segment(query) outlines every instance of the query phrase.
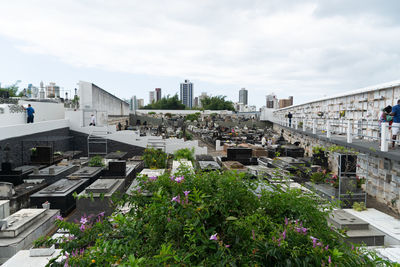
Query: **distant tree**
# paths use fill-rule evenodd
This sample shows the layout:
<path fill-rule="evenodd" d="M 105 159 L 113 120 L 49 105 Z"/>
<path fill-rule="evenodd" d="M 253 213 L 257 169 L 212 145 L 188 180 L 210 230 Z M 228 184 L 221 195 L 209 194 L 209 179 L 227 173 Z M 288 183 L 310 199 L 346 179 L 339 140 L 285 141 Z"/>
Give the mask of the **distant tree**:
<path fill-rule="evenodd" d="M 234 107 L 232 102 L 230 101 L 225 100 L 226 96 L 214 96 L 212 97 L 207 97 L 201 100 L 202 106 L 204 109 L 205 110 L 229 110 L 234 111 Z"/>
<path fill-rule="evenodd" d="M 159 101 L 155 102 L 152 103 L 145 106 L 144 109 L 153 109 L 172 110 L 181 110 L 185 109 L 185 105 L 181 103 L 179 99 L 177 94 L 172 97 L 169 96 L 161 98 Z"/>
<path fill-rule="evenodd" d="M 20 80 L 17 81 L 12 85 L 2 88 L 0 88 L 0 91 L 4 91 L 3 92 L 7 91 L 9 92 L 9 96 L 12 97 L 16 97 L 18 96 L 18 92 L 17 94 L 19 88 L 18 83 L 19 85 Z"/>

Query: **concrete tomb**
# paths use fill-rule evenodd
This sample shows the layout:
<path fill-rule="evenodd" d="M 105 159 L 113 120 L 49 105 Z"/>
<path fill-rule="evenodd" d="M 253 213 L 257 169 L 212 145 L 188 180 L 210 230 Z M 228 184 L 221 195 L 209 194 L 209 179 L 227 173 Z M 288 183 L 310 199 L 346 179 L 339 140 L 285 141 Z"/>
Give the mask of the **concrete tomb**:
<path fill-rule="evenodd" d="M 45 167 L 45 165 L 36 165 L 38 166 L 32 165 L 24 165 L 19 167 L 18 167 L 7 173 L 4 173 L 0 172 L 0 181 L 3 182 L 9 182 L 15 184 L 13 185 L 18 185 L 23 183 L 24 179 L 27 179 L 28 175 L 40 169 Z"/>
<path fill-rule="evenodd" d="M 9 216 L 10 214 L 10 201 L 8 200 L 0 200 L 0 220 L 1 220 Z"/>
<path fill-rule="evenodd" d="M 60 209 L 62 216 L 66 215 L 74 209 L 76 202 L 73 196 L 74 192 L 79 193 L 83 191 L 85 187 L 89 185 L 89 180 L 87 179 L 72 180 L 66 179 L 61 179 L 31 196 L 30 199 L 31 205 L 34 206 L 41 207 L 43 203 L 47 201 L 50 203 L 52 208 Z"/>
<path fill-rule="evenodd" d="M 74 172 L 78 169 L 78 166 L 72 165 L 61 166 L 55 165 L 53 165 L 46 168 L 37 171 L 29 175 L 25 182 L 30 183 L 40 183 L 44 182 L 48 184 L 50 184 L 63 178 L 64 178 Z"/>
<path fill-rule="evenodd" d="M 221 163 L 223 164 L 222 165 L 223 169 L 228 170 L 230 170 L 240 172 L 247 172 L 247 167 L 244 166 L 244 165 L 237 161 L 225 161 Z"/>
<path fill-rule="evenodd" d="M 112 152 L 107 154 L 105 157 L 107 159 L 115 159 L 120 160 L 124 158 L 127 154 L 127 152 L 115 151 L 117 152 Z"/>
<path fill-rule="evenodd" d="M 172 167 L 171 174 L 175 174 L 179 172 L 184 169 L 188 169 L 186 170 L 193 172 L 193 167 L 192 162 L 187 160 L 182 159 L 180 160 L 174 160 L 172 164 Z"/>
<path fill-rule="evenodd" d="M 56 156 L 53 152 L 53 148 L 50 146 L 37 146 L 32 152 L 31 159 L 31 163 L 36 164 L 41 164 L 50 165 L 55 163 L 61 161 L 63 157 L 62 154 L 56 154 Z"/>
<path fill-rule="evenodd" d="M 200 161 L 198 162 L 200 169 L 204 171 L 209 170 L 207 171 L 213 170 L 217 170 L 221 169 L 220 165 L 215 161 L 213 160 L 211 161 Z"/>
<path fill-rule="evenodd" d="M 92 184 L 85 189 L 85 190 L 81 192 L 76 200 L 76 216 L 80 216 L 84 214 L 98 214 L 104 211 L 106 216 L 111 215 L 114 210 L 114 207 L 111 202 L 111 198 L 114 193 L 123 193 L 125 184 L 125 179 L 98 179 Z"/>
<path fill-rule="evenodd" d="M 0 229 L 0 263 L 3 263 L 17 253 L 19 250 L 26 249 L 32 246 L 33 241 L 39 237 L 45 235 L 54 228 L 54 224 L 55 216 L 59 214 L 59 210 L 41 209 L 22 209 L 17 212 L 1 220 L 0 221 L 1 228 Z"/>
<path fill-rule="evenodd" d="M 252 157 L 252 150 L 253 149 L 249 148 L 231 147 L 233 148 L 227 148 L 227 157 L 225 158 L 226 157 L 221 158 L 223 162 L 224 161 L 237 161 L 245 165 L 256 165 L 257 163 L 257 159 Z"/>
<path fill-rule="evenodd" d="M 88 179 L 90 184 L 91 183 L 92 183 L 100 177 L 101 171 L 104 169 L 101 167 L 89 167 L 87 166 L 82 168 L 67 176 L 67 178 L 72 180 L 81 179 Z"/>
<path fill-rule="evenodd" d="M 143 176 L 152 177 L 157 177 L 163 175 L 165 173 L 165 169 L 143 169 L 140 173 L 139 175 Z"/>

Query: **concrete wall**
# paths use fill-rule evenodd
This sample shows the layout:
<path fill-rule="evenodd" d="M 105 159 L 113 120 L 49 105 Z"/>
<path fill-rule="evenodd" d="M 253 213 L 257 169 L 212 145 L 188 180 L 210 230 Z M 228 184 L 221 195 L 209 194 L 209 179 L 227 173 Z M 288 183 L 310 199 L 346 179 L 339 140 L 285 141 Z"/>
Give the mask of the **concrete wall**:
<path fill-rule="evenodd" d="M 129 115 L 129 104 L 104 90 L 92 83 L 81 81 L 79 81 L 79 87 L 80 107 L 83 109 L 95 110 L 100 111 L 105 111 L 109 115 Z"/>
<path fill-rule="evenodd" d="M 357 171 L 359 177 L 364 177 L 367 179 L 366 190 L 369 195 L 375 198 L 380 202 L 386 204 L 388 207 L 396 212 L 400 212 L 400 158 L 389 156 L 389 155 L 379 151 L 373 151 L 357 145 L 355 144 L 347 144 L 346 141 L 339 141 L 295 130 L 275 124 L 272 126 L 276 132 L 281 132 L 282 128 L 284 131 L 284 138 L 292 143 L 296 142 L 300 142 L 300 146 L 304 148 L 307 154 L 311 156 L 313 147 L 318 146 L 329 147 L 335 145 L 342 146 L 353 149 L 358 152 L 363 153 L 358 156 L 357 161 L 358 166 Z"/>
<path fill-rule="evenodd" d="M 58 129 L 67 128 L 69 127 L 69 121 L 64 119 L 60 120 L 46 121 L 41 122 L 26 124 L 21 124 L 5 126 L 0 126 L 0 140 L 2 140 L 29 135 L 46 132 Z"/>
<path fill-rule="evenodd" d="M 21 100 L 17 104 L 28 108 L 28 104 L 31 104 L 35 111 L 34 116 L 34 122 L 40 122 L 52 120 L 59 120 L 64 119 L 65 115 L 63 103 L 41 102 L 37 102 Z M 7 104 L 0 104 L 1 111 L 0 114 L 0 126 L 4 126 L 20 124 L 26 124 L 27 118 L 26 111 L 13 113 L 9 108 L 13 105 Z"/>

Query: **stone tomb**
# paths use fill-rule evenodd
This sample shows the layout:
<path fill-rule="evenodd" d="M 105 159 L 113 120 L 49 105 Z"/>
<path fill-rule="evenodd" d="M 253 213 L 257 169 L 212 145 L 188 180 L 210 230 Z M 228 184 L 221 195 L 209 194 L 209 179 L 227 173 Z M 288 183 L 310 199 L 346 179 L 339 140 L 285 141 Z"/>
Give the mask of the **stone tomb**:
<path fill-rule="evenodd" d="M 0 181 L 3 182 L 7 182 L 15 184 L 13 185 L 18 185 L 23 183 L 23 180 L 27 178 L 29 174 L 30 174 L 36 170 L 40 169 L 46 166 L 42 165 L 38 166 L 32 165 L 24 165 L 19 167 L 15 168 L 11 171 L 5 172 L 0 171 Z"/>
<path fill-rule="evenodd" d="M 1 226 L 0 235 L 0 263 L 3 263 L 14 255 L 20 250 L 30 248 L 34 240 L 35 240 L 41 236 L 45 235 L 54 228 L 54 224 L 55 216 L 59 214 L 59 210 L 35 209 L 22 209 L 17 212 L 0 221 Z"/>
<path fill-rule="evenodd" d="M 180 160 L 175 160 L 173 161 L 171 174 L 175 174 L 180 172 L 181 170 L 186 169 L 191 172 L 193 172 L 193 166 L 191 161 L 182 159 Z"/>
<path fill-rule="evenodd" d="M 340 210 L 335 210 L 329 215 L 328 222 L 330 223 L 335 227 L 339 229 L 346 229 L 346 241 L 353 243 L 360 244 L 364 243 L 368 246 L 383 246 L 385 234 L 375 229 L 370 228 L 369 223 L 351 214 L 339 209 Z"/>
<path fill-rule="evenodd" d="M 50 184 L 63 178 L 64 178 L 74 172 L 78 169 L 78 166 L 73 165 L 61 166 L 55 165 L 53 165 L 46 168 L 39 170 L 36 171 L 29 175 L 25 182 L 30 183 L 40 183 L 44 182 L 48 184 Z"/>
<path fill-rule="evenodd" d="M 227 148 L 227 157 L 225 158 L 221 158 L 223 162 L 224 161 L 237 161 L 243 164 L 244 165 L 257 165 L 257 159 L 252 157 L 252 149 L 250 148 L 230 147 L 232 148 Z"/>
<path fill-rule="evenodd" d="M 30 201 L 32 206 L 42 207 L 42 204 L 47 201 L 50 202 L 51 207 L 56 209 L 60 209 L 62 216 L 66 215 L 75 208 L 76 201 L 73 196 L 73 192 L 79 193 L 83 191 L 85 187 L 89 184 L 89 180 L 87 179 L 72 180 L 66 179 L 61 179 L 53 184 L 30 196 Z"/>
<path fill-rule="evenodd" d="M 247 167 L 246 167 L 242 164 L 240 162 L 234 161 L 225 161 L 221 163 L 223 168 L 224 169 L 232 171 L 243 172 L 247 172 Z"/>
<path fill-rule="evenodd" d="M 5 218 L 9 216 L 10 214 L 10 201 L 8 200 L 0 200 L 0 220 Z"/>
<path fill-rule="evenodd" d="M 108 162 L 108 169 L 104 169 L 101 173 L 100 179 L 124 179 L 125 181 L 125 185 L 126 185 L 130 184 L 132 180 L 136 177 L 136 175 L 143 166 L 140 162 L 135 162 L 129 163 L 125 161 L 120 161 L 112 160 Z"/>
<path fill-rule="evenodd" d="M 107 159 L 115 159 L 120 160 L 124 158 L 127 154 L 127 152 L 115 151 L 117 152 L 112 152 L 107 154 L 105 157 Z"/>
<path fill-rule="evenodd" d="M 99 179 L 89 186 L 83 191 L 81 192 L 76 200 L 76 204 L 77 208 L 76 213 L 78 217 L 84 214 L 94 214 L 96 215 L 102 212 L 107 216 L 111 215 L 114 210 L 114 208 L 111 203 L 111 198 L 114 193 L 123 193 L 125 184 L 125 179 Z"/>
<path fill-rule="evenodd" d="M 213 161 L 198 161 L 199 167 L 202 171 L 203 171 L 220 170 L 221 168 L 219 164 L 215 161 L 211 160 Z"/>
<path fill-rule="evenodd" d="M 100 177 L 101 172 L 103 168 L 101 167 L 90 167 L 86 166 L 76 171 L 68 176 L 67 177 L 67 178 L 72 180 L 81 179 L 88 179 L 90 184 L 92 183 Z"/>
<path fill-rule="evenodd" d="M 153 177 L 157 177 L 163 175 L 165 173 L 165 169 L 143 169 L 140 173 L 139 175 L 142 176 Z"/>

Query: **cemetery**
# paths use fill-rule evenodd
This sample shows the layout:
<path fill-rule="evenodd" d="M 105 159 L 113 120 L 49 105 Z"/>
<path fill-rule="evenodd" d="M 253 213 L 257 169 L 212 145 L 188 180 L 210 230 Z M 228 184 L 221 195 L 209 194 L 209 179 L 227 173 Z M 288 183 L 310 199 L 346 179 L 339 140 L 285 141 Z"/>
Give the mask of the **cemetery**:
<path fill-rule="evenodd" d="M 97 154 L 91 152 L 89 143 L 55 153 L 52 146 L 36 145 L 28 162 L 15 167 L 8 148 L 1 149 L 0 194 L 0 255 L 2 263 L 33 256 L 24 252 L 32 247 L 36 238 L 57 232 L 53 237 L 40 239 L 35 243 L 35 247 L 51 248 L 49 255 L 37 255 L 48 260 L 53 258 L 60 262 L 85 266 L 91 264 L 94 258 L 99 265 L 130 263 L 140 260 L 145 265 L 171 264 L 175 261 L 182 265 L 198 264 L 215 265 L 222 258 L 226 264 L 247 265 L 265 265 L 280 259 L 269 256 L 272 249 L 278 250 L 282 259 L 289 257 L 292 250 L 299 257 L 291 260 L 311 264 L 332 261 L 339 265 L 354 264 L 367 265 L 376 260 L 366 247 L 387 246 L 400 246 L 400 241 L 395 232 L 387 230 L 369 217 L 358 216 L 371 209 L 365 210 L 366 202 L 367 173 L 358 165 L 364 154 L 336 147 L 331 150 L 318 146 L 311 152 L 295 141 L 290 142 L 284 132 L 278 132 L 257 122 L 232 115 L 201 115 L 198 121 L 187 121 L 178 116 L 164 117 L 160 120 L 134 120 L 126 129 L 148 142 L 144 150 L 133 150 L 128 146 Z M 134 259 L 108 250 L 110 239 L 102 239 L 104 235 L 116 240 L 127 250 L 138 251 Z M 165 256 L 155 257 L 161 250 L 176 255 L 174 260 Z M 333 248 L 345 254 L 343 258 L 333 257 Z M 72 254 L 77 249 L 86 251 L 78 257 Z M 168 245 L 158 237 L 162 235 L 170 239 Z M 317 247 L 330 247 L 318 254 Z M 87 247 L 97 239 L 102 243 Z M 351 249 L 351 245 L 359 247 L 357 253 Z M 89 240 L 85 245 L 77 240 Z M 187 141 L 195 147 L 183 145 Z M 187 251 L 177 244 L 185 244 Z M 295 249 L 300 246 L 305 248 L 300 251 Z M 207 244 L 207 250 L 199 244 Z M 383 264 L 391 265 L 389 259 Z M 241 258 L 235 255 L 249 255 Z M 354 213 L 356 208 L 363 211 Z"/>

